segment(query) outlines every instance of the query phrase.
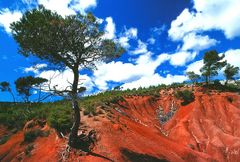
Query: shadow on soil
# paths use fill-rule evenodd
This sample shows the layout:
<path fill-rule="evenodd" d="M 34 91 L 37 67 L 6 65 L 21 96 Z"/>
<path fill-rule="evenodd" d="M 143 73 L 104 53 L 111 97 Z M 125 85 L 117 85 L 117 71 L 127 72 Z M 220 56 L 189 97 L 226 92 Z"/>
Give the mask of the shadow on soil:
<path fill-rule="evenodd" d="M 124 148 L 120 150 L 122 151 L 121 152 L 123 156 L 126 161 L 135 162 L 139 162 L 141 161 L 144 162 L 142 161 L 147 162 L 168 162 L 168 161 L 164 159 L 160 159 L 156 157 L 146 154 L 142 154 L 134 152 L 130 150 Z"/>

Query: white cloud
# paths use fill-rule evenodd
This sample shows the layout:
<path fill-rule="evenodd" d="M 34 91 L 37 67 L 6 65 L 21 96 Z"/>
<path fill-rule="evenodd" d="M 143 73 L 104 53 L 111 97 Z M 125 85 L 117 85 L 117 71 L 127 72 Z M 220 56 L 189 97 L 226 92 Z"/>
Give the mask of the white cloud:
<path fill-rule="evenodd" d="M 203 60 L 198 60 L 200 61 L 196 61 L 188 65 L 188 68 L 187 66 L 186 72 L 194 71 L 193 72 L 200 75 L 201 74 L 200 70 L 202 66 L 203 68 Z"/>
<path fill-rule="evenodd" d="M 112 61 L 112 62 L 105 64 L 98 65 L 96 71 L 94 71 L 94 81 L 95 83 L 99 88 L 104 90 L 108 88 L 107 86 L 107 82 L 109 81 L 125 83 L 133 81 L 138 79 L 144 76 L 151 76 L 154 74 L 155 70 L 160 64 L 169 59 L 169 55 L 165 54 L 162 54 L 157 57 L 154 61 L 151 57 L 152 54 L 149 52 L 143 55 L 142 55 L 136 60 L 135 64 L 129 63 L 124 63 L 119 61 L 117 62 Z"/>
<path fill-rule="evenodd" d="M 24 72 L 29 73 L 27 72 L 32 72 L 36 74 L 40 73 L 39 72 L 39 70 L 40 70 L 47 67 L 47 64 L 37 64 L 35 65 L 24 69 Z"/>
<path fill-rule="evenodd" d="M 49 83 L 52 90 L 54 86 L 55 86 L 57 90 L 61 91 L 62 90 L 66 90 L 64 89 L 70 90 L 70 83 L 74 82 L 73 81 L 73 74 L 71 70 L 69 69 L 67 69 L 62 72 L 62 71 L 55 70 L 57 71 L 52 70 L 44 71 L 38 74 L 37 77 L 40 77 L 45 78 L 49 80 Z M 94 86 L 94 84 L 89 76 L 85 75 L 80 75 L 79 78 L 79 83 L 81 83 L 83 84 L 78 86 L 83 86 L 87 88 L 86 93 L 87 94 L 91 93 L 92 90 Z M 48 90 L 48 88 L 44 89 L 47 90 Z"/>
<path fill-rule="evenodd" d="M 229 50 L 224 53 L 225 55 L 225 60 L 227 60 L 227 62 L 235 66 L 240 67 L 240 49 L 231 49 Z"/>
<path fill-rule="evenodd" d="M 138 40 L 138 46 L 135 50 L 131 51 L 130 52 L 130 53 L 135 55 L 147 53 L 148 52 L 147 48 L 147 44 L 143 42 L 140 40 Z"/>
<path fill-rule="evenodd" d="M 97 5 L 97 4 L 96 0 L 60 0 L 62 1 L 56 0 L 38 0 L 38 4 L 44 5 L 47 9 L 54 11 L 63 16 L 72 15 L 77 13 L 75 12 L 81 12 L 82 14 L 86 14 L 85 13 L 88 9 L 92 7 L 96 7 Z"/>
<path fill-rule="evenodd" d="M 10 10 L 6 8 L 6 9 L 1 10 L 0 13 L 0 27 L 3 27 L 4 29 L 7 33 L 11 33 L 10 24 L 14 22 L 19 20 L 22 16 L 22 13 L 21 12 L 16 10 L 12 11 L 10 11 Z"/>
<path fill-rule="evenodd" d="M 87 9 L 91 8 L 95 8 L 97 5 L 97 1 L 95 0 L 74 0 L 73 3 L 73 5 L 71 5 L 71 9 L 72 8 L 77 11 L 80 11 L 81 13 L 85 13 Z"/>
<path fill-rule="evenodd" d="M 158 74 L 154 74 L 150 76 L 144 76 L 137 80 L 132 82 L 126 83 L 122 85 L 123 89 L 130 89 L 142 87 L 148 87 L 152 85 L 156 85 L 155 86 L 160 84 L 164 84 L 168 85 L 175 82 L 182 82 L 188 79 L 187 78 L 187 77 L 183 75 L 172 75 L 168 74 L 165 78 L 161 76 Z"/>
<path fill-rule="evenodd" d="M 185 51 L 181 51 L 173 54 L 171 54 L 170 63 L 171 65 L 178 66 L 183 66 L 187 63 L 193 60 L 197 54 L 196 52 L 189 52 Z"/>
<path fill-rule="evenodd" d="M 107 17 L 106 20 L 107 23 L 105 27 L 105 33 L 104 38 L 107 39 L 111 39 L 115 38 L 115 31 L 116 33 L 115 23 L 113 21 L 112 17 Z"/>
<path fill-rule="evenodd" d="M 223 0 L 216 0 L 206 1 L 198 0 L 194 0 L 194 9 L 197 10 L 191 12 L 187 9 L 183 10 L 183 12 L 175 19 L 177 20 L 172 21 L 170 30 L 167 32 L 172 40 L 181 40 L 184 36 L 190 32 L 199 32 L 213 30 L 220 30 L 224 32 L 226 38 L 231 39 L 235 37 L 240 36 L 240 9 L 239 11 L 240 1 L 238 0 L 231 0 L 227 1 Z"/>
<path fill-rule="evenodd" d="M 150 38 L 146 41 L 150 43 L 148 44 L 153 44 L 151 45 L 155 44 L 156 40 L 155 39 L 151 37 L 152 38 Z"/>
<path fill-rule="evenodd" d="M 219 42 L 214 39 L 210 39 L 209 36 L 205 36 L 197 35 L 194 33 L 190 33 L 186 35 L 185 35 L 183 39 L 183 43 L 182 50 L 191 50 L 200 51 L 206 49 L 207 49 L 212 46 L 214 46 Z"/>
<path fill-rule="evenodd" d="M 76 13 L 75 12 L 74 9 L 69 7 L 71 0 L 60 0 L 62 1 L 56 0 L 38 0 L 38 4 L 40 4 L 44 6 L 48 9 L 56 12 L 62 16 L 72 15 Z"/>
<path fill-rule="evenodd" d="M 118 41 L 121 45 L 123 47 L 126 49 L 130 48 L 129 40 L 132 39 L 137 39 L 137 36 L 138 32 L 137 28 L 131 28 L 127 29 L 125 26 L 125 31 L 120 37 L 119 39 L 118 37 Z"/>

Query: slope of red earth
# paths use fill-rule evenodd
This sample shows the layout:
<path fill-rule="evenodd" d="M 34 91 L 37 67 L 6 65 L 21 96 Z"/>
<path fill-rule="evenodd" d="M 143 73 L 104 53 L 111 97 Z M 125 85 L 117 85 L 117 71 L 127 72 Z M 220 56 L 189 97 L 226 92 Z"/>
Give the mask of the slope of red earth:
<path fill-rule="evenodd" d="M 176 162 L 240 162 L 240 95 L 233 93 L 221 93 L 213 92 L 207 95 L 196 89 L 195 94 L 195 101 L 185 106 L 181 106 L 180 101 L 175 98 L 172 91 L 164 92 L 160 92 L 160 97 L 144 96 L 126 96 L 123 101 L 106 106 L 98 107 L 96 111 L 102 110 L 97 116 L 84 116 L 82 113 L 82 129 L 90 130 L 95 129 L 98 136 L 98 140 L 92 152 L 88 154 L 84 154 L 78 151 L 72 149 L 65 160 L 70 161 L 99 162 L 111 161 L 122 162 L 128 161 L 141 162 L 163 162 L 167 161 Z M 46 126 L 41 129 L 50 130 L 50 135 L 47 137 L 38 137 L 34 143 L 34 148 L 30 155 L 23 154 L 27 144 L 23 142 L 23 134 L 24 130 L 11 136 L 7 143 L 0 145 L 0 161 L 60 161 L 63 149 L 67 142 L 64 138 L 60 138 L 54 130 Z M 177 112 L 164 124 L 160 123 L 157 112 L 160 105 L 165 113 L 169 112 L 173 102 Z"/>

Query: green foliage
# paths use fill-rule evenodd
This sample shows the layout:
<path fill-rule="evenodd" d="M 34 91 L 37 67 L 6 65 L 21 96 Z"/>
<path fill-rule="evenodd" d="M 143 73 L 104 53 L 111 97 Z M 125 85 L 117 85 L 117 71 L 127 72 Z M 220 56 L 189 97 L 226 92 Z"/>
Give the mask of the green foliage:
<path fill-rule="evenodd" d="M 0 91 L 3 92 L 8 92 L 12 95 L 13 101 L 14 102 L 15 102 L 15 98 L 11 88 L 10 89 L 10 85 L 9 82 L 3 81 L 4 82 L 0 82 Z"/>
<path fill-rule="evenodd" d="M 42 130 L 40 129 L 33 129 L 35 130 L 31 130 L 24 133 L 24 141 L 27 142 L 32 142 L 38 137 L 42 135 Z"/>
<path fill-rule="evenodd" d="M 206 84 L 208 84 L 210 80 L 210 77 L 215 76 L 218 74 L 218 70 L 219 70 L 225 66 L 227 65 L 226 61 L 221 61 L 225 56 L 226 55 L 219 56 L 218 52 L 214 50 L 210 50 L 212 51 L 209 51 L 205 53 L 203 61 L 204 61 L 204 65 L 201 69 L 200 71 L 202 72 L 202 77 L 203 75 L 206 79 Z"/>
<path fill-rule="evenodd" d="M 97 20 L 93 14 L 89 13 L 85 15 L 80 14 L 63 17 L 55 12 L 49 10 L 44 8 L 43 6 L 39 6 L 37 9 L 30 10 L 23 14 L 22 18 L 17 22 L 11 24 L 12 33 L 14 38 L 18 43 L 20 47 L 20 52 L 25 56 L 33 55 L 39 58 L 47 61 L 56 65 L 65 65 L 62 67 L 68 67 L 75 70 L 81 65 L 85 67 L 94 67 L 95 60 L 96 61 L 114 58 L 121 55 L 124 51 L 123 48 L 111 40 L 107 40 L 103 38 L 104 30 L 100 28 Z"/>
<path fill-rule="evenodd" d="M 35 129 L 28 131 L 24 133 L 24 141 L 27 142 L 33 142 L 36 138 L 40 136 L 41 137 L 47 137 L 50 133 L 50 131 L 43 131 L 40 129 Z"/>
<path fill-rule="evenodd" d="M 239 67 L 234 67 L 233 65 L 229 64 L 228 63 L 224 71 L 224 74 L 226 78 L 226 84 L 227 84 L 229 80 L 234 80 L 234 76 L 238 74 L 239 70 Z"/>
<path fill-rule="evenodd" d="M 175 97 L 179 99 L 181 99 L 184 101 L 180 104 L 185 105 L 186 105 L 192 102 L 193 100 L 194 102 L 194 95 L 192 91 L 186 90 L 182 90 L 184 91 L 178 91 L 175 93 Z"/>
<path fill-rule="evenodd" d="M 70 105 L 65 103 L 64 105 L 57 105 L 52 108 L 47 118 L 47 121 L 50 126 L 54 128 L 59 132 L 65 133 L 69 132 L 72 124 L 72 110 L 70 109 Z"/>
<path fill-rule="evenodd" d="M 200 77 L 197 73 L 196 75 L 193 71 L 188 72 L 186 73 L 188 77 L 192 82 L 193 84 L 197 82 L 198 79 L 200 79 Z"/>
<path fill-rule="evenodd" d="M 0 140 L 0 145 L 1 145 L 7 142 L 10 137 L 10 135 L 7 135 L 3 136 Z"/>
<path fill-rule="evenodd" d="M 34 87 L 38 87 L 39 86 L 45 82 L 49 81 L 48 80 L 43 78 L 37 77 L 35 78 L 31 76 L 27 76 L 25 77 L 21 77 L 19 78 L 15 81 L 16 89 L 20 96 L 21 95 L 22 95 L 25 102 L 29 102 L 29 98 L 32 94 L 32 91 Z"/>
<path fill-rule="evenodd" d="M 3 92 L 11 90 L 10 89 L 10 84 L 8 82 L 4 81 L 5 82 L 0 82 L 0 90 Z"/>

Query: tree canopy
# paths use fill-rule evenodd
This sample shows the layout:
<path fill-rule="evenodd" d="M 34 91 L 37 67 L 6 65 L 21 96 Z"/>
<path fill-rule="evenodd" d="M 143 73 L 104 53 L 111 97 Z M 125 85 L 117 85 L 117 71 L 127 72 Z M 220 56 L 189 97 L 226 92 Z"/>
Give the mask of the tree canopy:
<path fill-rule="evenodd" d="M 229 80 L 234 80 L 234 76 L 238 74 L 239 70 L 239 67 L 236 67 L 230 64 L 227 64 L 227 65 L 224 71 L 224 74 L 226 78 L 226 82 L 225 83 L 227 84 Z"/>
<path fill-rule="evenodd" d="M 13 37 L 18 43 L 20 47 L 20 52 L 25 56 L 34 55 L 41 59 L 46 60 L 50 63 L 57 65 L 62 65 L 71 69 L 77 69 L 78 71 L 79 66 L 84 67 L 93 67 L 96 61 L 104 60 L 114 58 L 120 56 L 125 50 L 111 40 L 107 40 L 103 38 L 104 32 L 100 30 L 99 25 L 95 17 L 90 13 L 86 15 L 80 15 L 82 14 L 68 16 L 64 18 L 56 13 L 46 9 L 42 6 L 39 6 L 39 8 L 28 11 L 24 14 L 20 21 L 11 24 L 11 28 L 13 32 Z"/>
<path fill-rule="evenodd" d="M 9 82 L 3 81 L 4 82 L 0 82 L 0 88 L 1 92 L 9 92 L 11 95 L 13 99 L 13 102 L 15 102 L 15 98 L 11 88 Z"/>
<path fill-rule="evenodd" d="M 32 94 L 32 91 L 34 87 L 37 88 L 43 83 L 48 81 L 48 80 L 43 78 L 37 77 L 35 78 L 31 76 L 25 76 L 27 77 L 22 77 L 18 78 L 15 82 L 17 92 L 22 96 L 25 102 L 29 102 L 29 98 Z"/>
<path fill-rule="evenodd" d="M 212 50 L 207 52 L 206 52 L 203 59 L 204 65 L 201 69 L 202 74 L 206 79 L 206 83 L 207 85 L 210 80 L 210 79 L 212 76 L 216 76 L 218 74 L 218 70 L 222 68 L 226 65 L 226 61 L 222 61 L 225 56 L 225 55 L 220 56 L 216 50 Z"/>

